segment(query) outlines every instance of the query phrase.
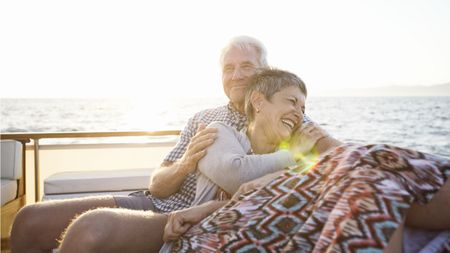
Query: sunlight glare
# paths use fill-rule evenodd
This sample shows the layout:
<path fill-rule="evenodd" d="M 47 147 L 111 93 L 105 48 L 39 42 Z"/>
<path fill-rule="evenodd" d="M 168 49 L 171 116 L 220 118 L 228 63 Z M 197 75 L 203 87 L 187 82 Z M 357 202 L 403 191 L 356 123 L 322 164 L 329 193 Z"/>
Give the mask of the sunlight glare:
<path fill-rule="evenodd" d="M 157 131 L 167 129 L 166 121 L 164 121 L 164 114 L 167 113 L 164 108 L 168 108 L 168 104 L 167 100 L 160 98 L 137 98 L 132 101 L 131 105 L 131 109 L 127 116 L 127 123 L 130 128 L 135 128 L 138 126 L 144 131 Z"/>

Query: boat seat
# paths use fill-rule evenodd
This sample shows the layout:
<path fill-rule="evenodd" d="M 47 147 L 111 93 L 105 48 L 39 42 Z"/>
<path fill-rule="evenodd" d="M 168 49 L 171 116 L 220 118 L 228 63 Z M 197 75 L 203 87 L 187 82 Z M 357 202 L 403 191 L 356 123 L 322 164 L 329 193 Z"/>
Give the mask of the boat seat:
<path fill-rule="evenodd" d="M 2 206 L 11 201 L 16 199 L 18 191 L 18 181 L 22 176 L 22 145 L 20 142 L 12 140 L 2 140 L 1 143 L 1 206 Z"/>
<path fill-rule="evenodd" d="M 23 159 L 24 149 L 25 146 L 20 142 L 13 140 L 0 140 L 1 182 L 1 246 L 2 250 L 9 248 L 9 236 L 12 223 L 19 209 L 25 205 L 25 191 Z"/>
<path fill-rule="evenodd" d="M 144 190 L 148 188 L 149 181 L 153 168 L 140 168 L 138 169 L 102 170 L 100 171 L 73 171 L 57 173 L 52 175 L 44 180 L 44 195 L 42 200 L 62 199 L 79 197 L 97 195 L 106 195 L 110 194 L 115 195 L 126 195 L 132 192 L 140 190 Z"/>
<path fill-rule="evenodd" d="M 9 202 L 15 199 L 17 196 L 18 183 L 17 180 L 3 179 L 2 177 L 1 182 L 1 206 L 2 206 L 8 202 Z"/>

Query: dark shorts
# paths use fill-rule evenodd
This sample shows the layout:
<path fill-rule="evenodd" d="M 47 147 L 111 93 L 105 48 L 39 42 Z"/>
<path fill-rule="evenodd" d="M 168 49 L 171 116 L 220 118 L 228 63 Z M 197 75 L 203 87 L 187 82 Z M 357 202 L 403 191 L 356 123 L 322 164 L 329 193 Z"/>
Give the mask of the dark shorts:
<path fill-rule="evenodd" d="M 136 210 L 142 210 L 146 211 L 150 210 L 153 211 L 157 211 L 151 199 L 145 195 L 145 193 L 141 191 L 142 192 L 134 192 L 126 196 L 114 196 L 114 198 L 115 202 L 118 207 L 127 209 Z"/>

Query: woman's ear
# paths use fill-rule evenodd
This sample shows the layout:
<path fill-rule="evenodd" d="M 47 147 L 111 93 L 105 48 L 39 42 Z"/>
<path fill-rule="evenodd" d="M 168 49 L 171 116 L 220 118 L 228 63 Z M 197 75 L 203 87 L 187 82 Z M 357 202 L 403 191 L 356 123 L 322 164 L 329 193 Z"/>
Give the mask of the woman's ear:
<path fill-rule="evenodd" d="M 262 93 L 258 91 L 254 91 L 251 95 L 250 99 L 253 107 L 256 111 L 257 112 L 259 112 L 261 108 L 262 104 L 265 99 L 265 97 Z"/>

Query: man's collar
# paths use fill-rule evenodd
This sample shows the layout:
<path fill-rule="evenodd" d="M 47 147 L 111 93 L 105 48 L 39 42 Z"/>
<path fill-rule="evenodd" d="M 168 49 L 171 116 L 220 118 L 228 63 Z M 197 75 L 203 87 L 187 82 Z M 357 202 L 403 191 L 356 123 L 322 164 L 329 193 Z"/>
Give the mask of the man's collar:
<path fill-rule="evenodd" d="M 234 106 L 230 100 L 227 106 L 230 111 L 234 113 L 236 113 L 242 116 L 244 116 L 246 115 L 242 113 L 237 110 Z"/>

